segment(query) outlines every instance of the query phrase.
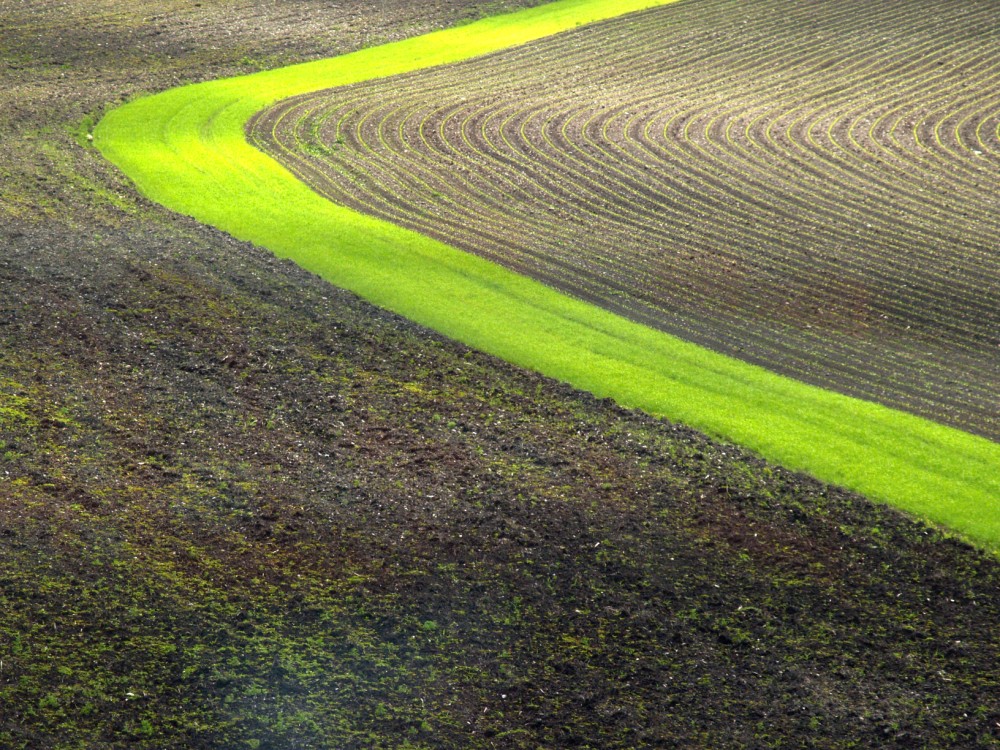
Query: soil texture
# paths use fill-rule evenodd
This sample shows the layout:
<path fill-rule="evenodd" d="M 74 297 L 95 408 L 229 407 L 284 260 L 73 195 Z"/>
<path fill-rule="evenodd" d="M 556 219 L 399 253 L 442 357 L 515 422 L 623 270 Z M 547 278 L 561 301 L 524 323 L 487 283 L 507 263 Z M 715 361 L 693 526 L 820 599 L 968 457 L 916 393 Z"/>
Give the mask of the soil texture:
<path fill-rule="evenodd" d="M 800 0 L 691 0 L 628 16 L 469 62 L 313 94 L 279 103 L 252 123 L 251 138 L 332 200 L 442 239 L 628 317 L 797 379 L 901 409 L 998 440 L 1000 436 L 1000 217 L 1000 117 L 997 113 L 1000 9 L 991 1 L 894 3 L 859 0 L 804 5 Z"/>
<path fill-rule="evenodd" d="M 132 96 L 191 81 L 321 56 L 499 10 L 498 3 L 298 2 L 0 2 L 0 704 L 0 747 L 13 749 L 564 748 L 991 748 L 1000 746 L 1000 562 L 884 507 L 778 468 L 677 425 L 628 411 L 469 350 L 336 289 L 285 261 L 148 203 L 90 147 L 87 135 L 103 111 Z"/>

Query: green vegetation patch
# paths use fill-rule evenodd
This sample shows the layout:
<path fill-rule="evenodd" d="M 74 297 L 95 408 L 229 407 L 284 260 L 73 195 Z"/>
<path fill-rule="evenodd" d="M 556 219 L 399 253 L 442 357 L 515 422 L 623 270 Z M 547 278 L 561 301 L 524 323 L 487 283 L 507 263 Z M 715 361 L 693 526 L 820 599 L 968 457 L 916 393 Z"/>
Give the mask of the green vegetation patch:
<path fill-rule="evenodd" d="M 891 503 L 948 526 L 994 551 L 1000 548 L 1000 445 L 923 419 L 805 385 L 700 348 L 583 303 L 428 238 L 361 215 L 321 199 L 276 162 L 246 144 L 243 128 L 256 112 L 278 100 L 306 92 L 459 60 L 548 35 L 588 22 L 663 3 L 644 1 L 568 0 L 328 60 L 177 89 L 131 103 L 106 115 L 94 133 L 97 147 L 155 201 L 265 247 L 374 302 L 471 345 L 618 402 L 681 421 L 748 446 L 768 458 Z"/>
<path fill-rule="evenodd" d="M 29 399 L 7 393 L 2 390 L 6 384 L 0 384 L 0 430 L 10 425 L 28 425 L 36 423 L 27 410 L 29 406 Z"/>

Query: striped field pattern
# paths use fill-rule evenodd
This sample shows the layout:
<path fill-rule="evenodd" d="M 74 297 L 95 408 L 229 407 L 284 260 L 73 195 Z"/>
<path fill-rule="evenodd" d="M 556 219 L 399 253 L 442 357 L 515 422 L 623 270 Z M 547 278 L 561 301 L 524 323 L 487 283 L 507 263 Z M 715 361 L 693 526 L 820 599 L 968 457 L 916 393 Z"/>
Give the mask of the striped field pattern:
<path fill-rule="evenodd" d="M 989 172 L 970 172 L 995 162 L 995 125 L 977 123 L 972 149 L 962 128 L 952 146 L 945 136 L 920 146 L 953 166 L 934 175 L 873 167 L 864 153 L 883 141 L 853 128 L 855 171 L 881 174 L 883 190 L 851 209 L 833 177 L 849 170 L 823 166 L 850 143 L 837 127 L 804 159 L 796 96 L 819 68 L 865 64 L 852 38 L 865 39 L 878 20 L 862 3 L 690 0 L 650 13 L 671 0 L 558 0 L 531 9 L 315 62 L 177 88 L 128 103 L 106 114 L 94 132 L 94 144 L 153 200 L 271 250 L 366 299 L 476 348 L 629 407 L 678 421 L 749 448 L 768 459 L 910 511 L 1000 552 L 1000 445 L 990 433 L 995 365 L 996 265 L 990 258 Z M 990 6 L 962 21 L 927 20 L 926 33 L 973 28 L 961 58 L 993 39 Z M 951 180 L 942 201 L 979 177 L 982 190 L 966 189 L 967 218 L 927 200 L 921 212 L 904 213 L 934 179 Z M 856 32 L 836 39 L 849 52 L 817 61 L 812 51 L 831 35 L 835 20 Z M 883 403 L 902 403 L 938 421 L 812 385 L 806 379 L 860 393 L 866 384 Z M 886 249 L 869 248 L 849 232 L 853 218 L 890 239 Z M 962 242 L 910 247 L 907 238 L 935 232 Z M 441 241 L 445 228 L 456 238 L 479 237 L 475 255 Z M 890 180 L 909 185 L 910 203 L 889 204 Z M 430 70 L 508 48 L 514 50 L 492 59 Z M 925 385 L 939 369 L 952 379 L 939 391 Z M 892 48 L 882 31 L 868 43 L 882 53 Z M 854 79 L 832 73 L 827 93 Z M 741 359 L 692 343 L 712 340 Z M 287 166 L 248 143 L 247 132 Z M 873 72 L 868 86 L 889 91 Z M 641 15 L 588 28 L 633 11 Z M 899 11 L 919 3 L 877 5 Z"/>
<path fill-rule="evenodd" d="M 332 201 L 444 240 L 642 323 L 807 382 L 902 409 L 997 440 L 1000 428 L 1000 6 L 991 0 L 898 2 L 770 0 L 686 0 L 474 60 L 288 99 L 258 115 L 248 126 L 251 140 Z"/>

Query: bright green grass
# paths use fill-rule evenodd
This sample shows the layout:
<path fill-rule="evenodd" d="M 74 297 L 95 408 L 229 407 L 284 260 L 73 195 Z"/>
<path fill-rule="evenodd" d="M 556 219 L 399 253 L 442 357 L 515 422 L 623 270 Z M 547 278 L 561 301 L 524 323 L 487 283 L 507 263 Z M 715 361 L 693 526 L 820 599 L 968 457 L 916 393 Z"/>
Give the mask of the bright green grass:
<path fill-rule="evenodd" d="M 176 89 L 131 103 L 108 114 L 95 131 L 95 144 L 155 201 L 269 249 L 370 300 L 468 344 L 628 406 L 680 421 L 749 447 L 769 459 L 898 506 L 956 530 L 985 547 L 1000 551 L 1000 444 L 900 412 L 812 387 L 703 349 L 583 303 L 441 243 L 329 203 L 294 178 L 291 173 L 244 142 L 244 124 L 257 111 L 278 100 L 301 93 L 453 61 L 524 42 L 588 22 L 659 4 L 669 0 L 565 0 L 329 60 Z"/>

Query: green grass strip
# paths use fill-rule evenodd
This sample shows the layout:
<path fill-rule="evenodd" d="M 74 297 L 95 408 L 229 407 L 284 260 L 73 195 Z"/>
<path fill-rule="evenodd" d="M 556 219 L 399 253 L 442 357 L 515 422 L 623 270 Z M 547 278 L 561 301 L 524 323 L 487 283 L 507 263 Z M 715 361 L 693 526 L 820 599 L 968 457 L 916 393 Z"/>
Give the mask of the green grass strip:
<path fill-rule="evenodd" d="M 809 386 L 704 349 L 591 306 L 442 243 L 330 203 L 310 190 L 280 165 L 244 142 L 244 125 L 254 113 L 280 99 L 315 90 L 451 62 L 533 40 L 585 23 L 665 3 L 661 0 L 562 0 L 546 5 L 335 58 L 246 76 L 187 86 L 135 101 L 110 112 L 95 131 L 95 145 L 154 201 L 267 248 L 376 303 L 470 345 L 620 403 L 681 422 L 748 447 L 771 460 L 903 508 L 952 529 L 988 549 L 1000 552 L 1000 444 L 901 412 Z"/>

